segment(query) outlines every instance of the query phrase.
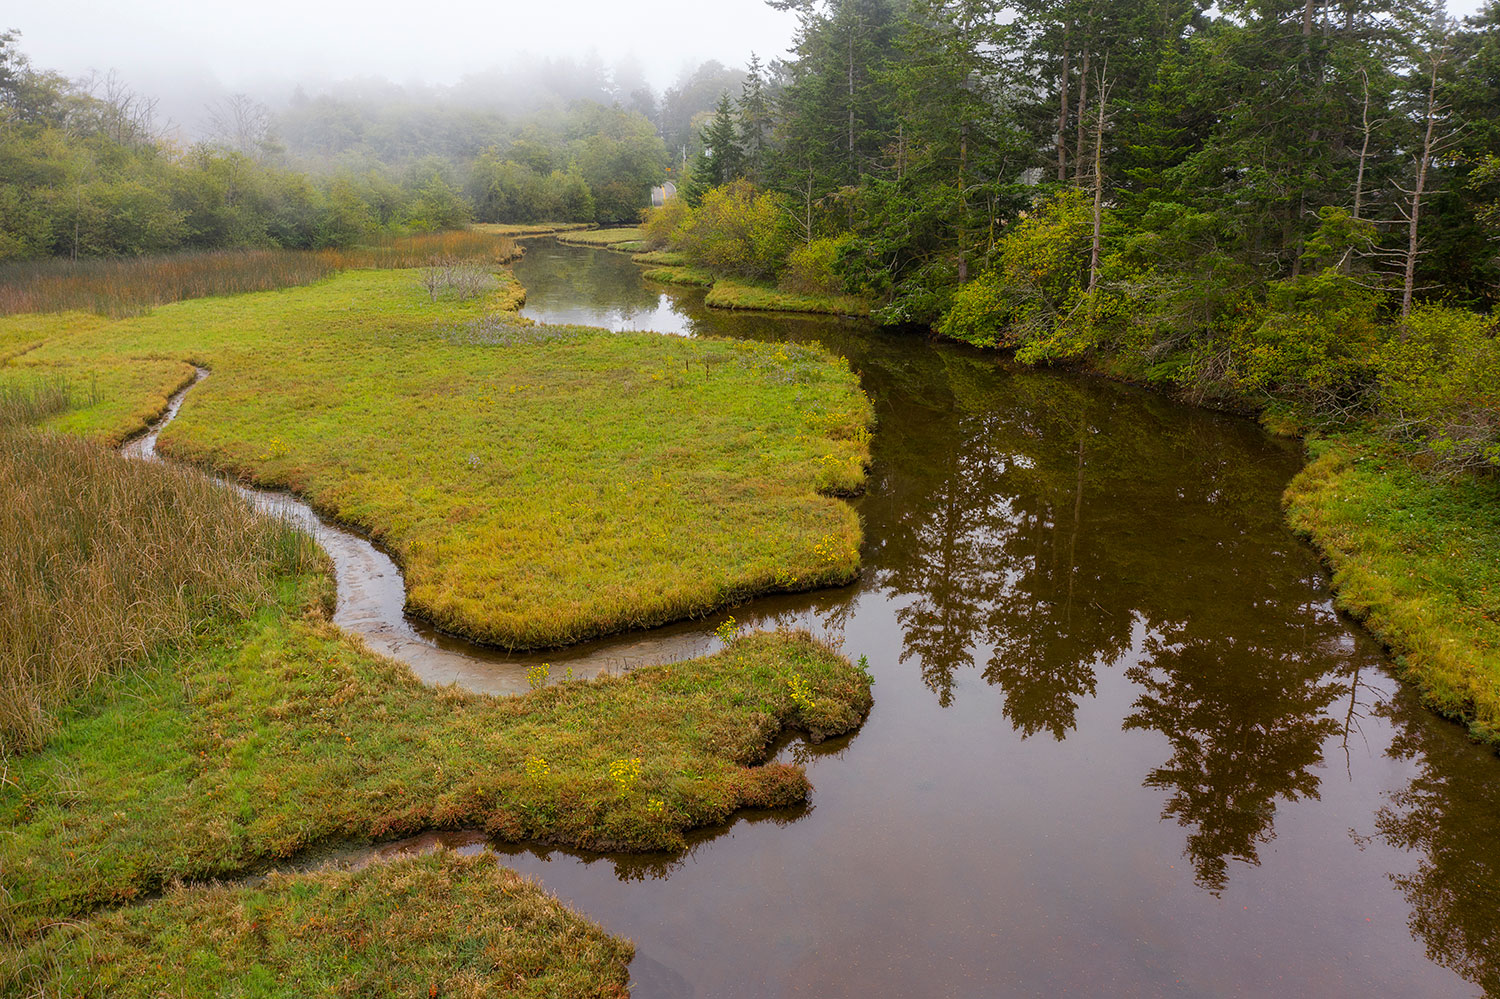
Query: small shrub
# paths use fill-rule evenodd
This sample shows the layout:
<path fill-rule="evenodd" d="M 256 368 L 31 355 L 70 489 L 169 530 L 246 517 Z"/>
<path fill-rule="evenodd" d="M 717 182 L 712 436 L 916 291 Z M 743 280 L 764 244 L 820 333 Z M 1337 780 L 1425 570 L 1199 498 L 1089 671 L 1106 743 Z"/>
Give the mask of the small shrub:
<path fill-rule="evenodd" d="M 1455 308 L 1433 305 L 1417 308 L 1397 335 L 1380 351 L 1376 362 L 1379 373 L 1379 420 L 1389 436 L 1415 443 L 1445 471 L 1500 467 L 1500 338 L 1500 320 Z"/>
<path fill-rule="evenodd" d="M 793 242 L 791 225 L 782 197 L 774 193 L 758 191 L 749 181 L 740 180 L 706 191 L 699 207 L 689 215 L 681 226 L 680 247 L 693 263 L 719 274 L 756 278 L 772 278 L 785 264 Z"/>
<path fill-rule="evenodd" d="M 790 252 L 786 267 L 781 276 L 779 285 L 782 290 L 802 294 L 839 294 L 846 290 L 843 279 L 836 269 L 842 247 L 849 241 L 845 238 L 823 238 L 799 245 Z"/>
<path fill-rule="evenodd" d="M 658 250 L 675 246 L 680 242 L 682 230 L 693 214 L 693 208 L 683 198 L 672 198 L 659 207 L 643 210 L 640 229 L 643 241 L 649 249 Z"/>
<path fill-rule="evenodd" d="M 460 301 L 468 301 L 498 289 L 499 282 L 487 267 L 476 263 L 447 259 L 434 260 L 421 274 L 420 282 L 432 302 L 436 302 L 440 296 L 450 294 Z"/>

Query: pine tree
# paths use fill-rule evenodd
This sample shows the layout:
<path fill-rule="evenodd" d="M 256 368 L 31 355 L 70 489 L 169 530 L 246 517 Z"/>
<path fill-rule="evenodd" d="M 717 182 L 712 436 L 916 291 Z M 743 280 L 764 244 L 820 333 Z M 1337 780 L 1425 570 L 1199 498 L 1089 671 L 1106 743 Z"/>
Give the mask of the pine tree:
<path fill-rule="evenodd" d="M 774 8 L 798 11 L 800 22 L 793 59 L 787 66 L 786 81 L 778 96 L 778 118 L 783 139 L 772 171 L 781 185 L 793 189 L 810 186 L 814 198 L 855 185 L 880 162 L 885 145 L 898 129 L 890 99 L 879 82 L 892 56 L 900 24 L 898 0 L 770 0 Z"/>
<path fill-rule="evenodd" d="M 743 172 L 752 180 L 761 181 L 765 169 L 772 125 L 771 104 L 766 92 L 762 66 L 757 56 L 752 53 L 748 70 L 737 105 L 738 115 L 738 141 L 743 157 Z"/>
<path fill-rule="evenodd" d="M 737 131 L 730 98 L 727 92 L 722 94 L 712 119 L 700 134 L 704 148 L 694 160 L 683 194 L 692 205 L 700 204 L 703 195 L 708 189 L 722 185 L 743 176 L 743 156 L 738 143 Z"/>

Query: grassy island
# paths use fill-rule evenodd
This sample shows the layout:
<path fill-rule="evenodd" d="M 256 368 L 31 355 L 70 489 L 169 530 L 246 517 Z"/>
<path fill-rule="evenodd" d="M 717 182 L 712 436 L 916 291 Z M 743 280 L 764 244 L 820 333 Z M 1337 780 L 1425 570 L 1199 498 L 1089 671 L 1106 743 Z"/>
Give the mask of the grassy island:
<path fill-rule="evenodd" d="M 161 438 L 163 452 L 267 486 L 290 489 L 391 548 L 407 574 L 410 608 L 448 630 L 509 647 L 551 646 L 712 611 L 757 593 L 847 582 L 858 571 L 859 518 L 835 496 L 862 486 L 872 411 L 847 366 L 819 349 L 533 325 L 493 307 L 517 305 L 521 289 L 504 273 L 486 296 L 464 301 L 426 289 L 416 271 L 352 271 L 303 288 L 175 303 L 145 315 L 111 321 L 69 313 L 0 319 L 0 347 L 17 356 L 0 369 L 0 386 L 60 377 L 93 400 L 49 419 L 48 426 L 115 443 L 142 429 L 199 364 L 213 370 Z"/>
<path fill-rule="evenodd" d="M 557 233 L 558 241 L 565 244 L 607 249 L 634 254 L 639 252 L 645 248 L 644 237 L 641 228 L 632 226 L 561 232 Z"/>
<path fill-rule="evenodd" d="M 21 955 L 12 991 L 124 999 L 176 995 L 384 995 L 423 999 L 435 995 L 472 999 L 495 994 L 615 999 L 626 995 L 633 947 L 579 918 L 534 883 L 496 865 L 494 856 L 462 857 L 439 853 L 358 870 L 271 877 L 263 886 L 175 886 L 160 900 L 96 915 L 59 929 L 56 938 Z"/>

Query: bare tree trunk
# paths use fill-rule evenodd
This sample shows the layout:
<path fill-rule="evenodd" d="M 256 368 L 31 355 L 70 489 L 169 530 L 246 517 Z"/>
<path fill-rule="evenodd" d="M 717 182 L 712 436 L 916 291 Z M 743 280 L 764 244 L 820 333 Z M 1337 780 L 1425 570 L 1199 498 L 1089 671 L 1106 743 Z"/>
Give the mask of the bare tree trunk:
<path fill-rule="evenodd" d="M 1088 290 L 1093 293 L 1097 285 L 1099 275 L 1101 250 L 1103 177 L 1102 170 L 1102 137 L 1106 119 L 1106 107 L 1108 92 L 1108 85 L 1101 72 L 1100 88 L 1095 133 L 1093 224 L 1090 264 L 1090 274 Z"/>
<path fill-rule="evenodd" d="M 1077 119 L 1076 140 L 1074 154 L 1074 185 L 1081 185 L 1084 175 L 1084 161 L 1085 138 L 1088 131 L 1087 124 L 1087 110 L 1089 79 L 1089 70 L 1091 57 L 1092 41 L 1091 37 L 1086 37 L 1082 53 L 1082 60 L 1080 66 L 1080 82 L 1077 109 Z"/>
<path fill-rule="evenodd" d="M 1060 93 L 1060 109 L 1057 136 L 1057 180 L 1062 183 L 1067 179 L 1066 168 L 1066 141 L 1069 112 L 1069 96 L 1068 92 L 1069 82 L 1069 33 L 1071 29 L 1065 30 L 1062 58 Z"/>
<path fill-rule="evenodd" d="M 813 238 L 813 231 L 812 210 L 814 186 L 814 173 L 810 166 L 808 176 L 805 198 L 805 228 L 804 233 L 807 245 L 811 245 Z"/>
<path fill-rule="evenodd" d="M 855 165 L 855 126 L 856 122 L 855 103 L 854 44 L 855 24 L 851 23 L 849 31 L 848 52 L 848 128 L 847 135 L 849 162 L 852 179 L 858 175 Z"/>
<path fill-rule="evenodd" d="M 1369 116 L 1370 97 L 1367 71 L 1361 70 L 1363 93 L 1362 116 L 1362 127 L 1363 141 L 1358 163 L 1352 218 L 1360 220 L 1363 201 L 1363 186 L 1372 128 Z"/>
<path fill-rule="evenodd" d="M 966 123 L 961 130 L 958 184 L 960 203 L 959 242 L 957 267 L 958 273 L 958 280 L 961 285 L 966 283 L 968 278 L 968 270 L 966 252 L 966 221 L 967 211 L 966 166 L 968 146 L 968 128 Z"/>
<path fill-rule="evenodd" d="M 1419 252 L 1418 230 L 1422 196 L 1425 190 L 1427 175 L 1432 154 L 1438 110 L 1436 101 L 1438 72 L 1440 63 L 1440 54 L 1436 50 L 1431 55 L 1432 67 L 1426 113 L 1426 124 L 1422 150 L 1418 165 L 1415 185 L 1411 197 L 1410 210 L 1408 214 L 1409 228 L 1404 277 L 1401 315 L 1404 321 L 1409 316 L 1413 302 L 1415 273 Z"/>

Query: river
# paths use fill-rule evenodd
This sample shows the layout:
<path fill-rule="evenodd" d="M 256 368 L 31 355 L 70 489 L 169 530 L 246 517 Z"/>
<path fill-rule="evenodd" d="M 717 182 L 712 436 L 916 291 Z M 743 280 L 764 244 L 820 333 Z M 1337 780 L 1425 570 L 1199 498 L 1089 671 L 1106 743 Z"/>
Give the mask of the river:
<path fill-rule="evenodd" d="M 805 760 L 816 789 L 809 807 L 793 813 L 745 814 L 727 828 L 702 832 L 685 855 L 614 857 L 500 846 L 503 856 L 610 930 L 635 940 L 634 996 L 922 996 L 1137 995 L 1500 996 L 1500 760 L 1421 707 L 1368 635 L 1333 609 L 1326 571 L 1281 520 L 1280 493 L 1300 464 L 1300 449 L 1244 420 L 1178 405 L 1133 388 L 1077 376 L 1017 370 L 996 356 L 883 333 L 859 322 L 709 311 L 698 291 L 647 286 L 626 256 L 538 240 L 517 267 L 531 318 L 683 333 L 824 342 L 857 370 L 879 416 L 868 493 L 854 502 L 865 522 L 864 575 L 847 588 L 753 602 L 732 612 L 750 625 L 790 622 L 839 641 L 850 658 L 866 655 L 876 678 L 874 712 L 854 737 L 812 749 L 794 741 L 780 755 Z M 709 621 L 636 637 L 707 649 Z"/>
<path fill-rule="evenodd" d="M 804 762 L 816 787 L 810 804 L 797 810 L 740 814 L 728 827 L 700 831 L 683 854 L 607 856 L 486 842 L 478 833 L 436 833 L 378 847 L 307 858 L 301 867 L 450 846 L 466 853 L 490 848 L 611 931 L 636 941 L 631 990 L 636 999 L 737 996 L 1500 996 L 1500 759 L 1422 707 L 1369 636 L 1335 611 L 1319 559 L 1283 525 L 1279 495 L 1300 464 L 1300 449 L 1244 420 L 1187 407 L 1105 380 L 1017 369 L 999 356 L 887 333 L 854 321 L 707 310 L 701 291 L 648 286 L 627 256 L 537 240 L 517 267 L 531 319 L 688 335 L 819 342 L 848 359 L 875 404 L 878 420 L 868 492 L 854 501 L 865 525 L 864 572 L 851 587 L 760 599 L 731 611 L 745 626 L 802 626 L 867 660 L 876 679 L 874 710 L 857 734 L 814 747 L 789 739 L 777 756 Z M 245 489 L 255 502 L 306 525 L 334 559 L 340 592 L 335 621 L 431 681 L 499 692 L 524 690 L 525 665 L 543 658 L 583 675 L 712 651 L 719 616 L 526 657 L 477 647 L 401 617 L 401 572 L 385 554 L 288 496 Z M 151 460 L 161 423 L 125 453 Z"/>

